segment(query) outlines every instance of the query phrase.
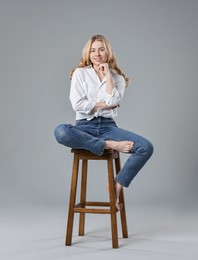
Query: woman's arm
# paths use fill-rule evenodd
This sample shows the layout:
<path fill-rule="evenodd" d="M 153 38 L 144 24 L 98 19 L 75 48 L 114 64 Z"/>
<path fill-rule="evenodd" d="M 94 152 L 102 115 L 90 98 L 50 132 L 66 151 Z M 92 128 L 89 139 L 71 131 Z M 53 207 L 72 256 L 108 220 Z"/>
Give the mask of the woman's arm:
<path fill-rule="evenodd" d="M 119 106 L 112 105 L 114 106 L 109 106 L 104 102 L 96 102 L 94 107 L 93 110 L 95 112 L 99 109 L 114 109 Z"/>
<path fill-rule="evenodd" d="M 124 95 L 125 87 L 126 89 L 126 84 L 125 80 L 122 75 L 116 74 L 112 74 L 112 72 L 111 72 L 108 64 L 106 63 L 99 65 L 99 69 L 103 75 L 104 76 L 106 76 L 106 88 L 104 89 L 104 93 L 103 95 L 105 104 L 106 102 L 107 107 L 118 107 Z"/>
<path fill-rule="evenodd" d="M 92 99 L 88 99 L 88 97 L 84 90 L 83 86 L 84 84 L 82 77 L 82 72 L 78 69 L 76 69 L 73 74 L 72 79 L 70 93 L 70 100 L 74 111 L 79 112 L 86 114 L 92 114 L 94 109 L 95 103 Z"/>
<path fill-rule="evenodd" d="M 114 84 L 111 73 L 109 67 L 108 63 L 104 63 L 99 65 L 99 69 L 103 75 L 104 76 L 106 76 L 106 92 L 111 95 L 112 95 L 114 88 L 115 87 Z"/>

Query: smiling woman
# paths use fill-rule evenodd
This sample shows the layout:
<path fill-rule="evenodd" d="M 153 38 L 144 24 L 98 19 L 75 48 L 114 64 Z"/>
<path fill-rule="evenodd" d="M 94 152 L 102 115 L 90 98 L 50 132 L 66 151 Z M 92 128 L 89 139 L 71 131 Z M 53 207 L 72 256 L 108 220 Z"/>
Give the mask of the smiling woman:
<path fill-rule="evenodd" d="M 117 63 L 114 55 L 113 50 L 110 44 L 107 40 L 103 35 L 95 35 L 89 39 L 83 49 L 82 53 L 82 57 L 78 66 L 76 67 L 80 68 L 82 67 L 83 68 L 90 65 L 94 65 L 95 64 L 92 59 L 92 52 L 95 53 L 97 47 L 99 50 L 97 51 L 101 51 L 97 54 L 101 54 L 96 58 L 100 59 L 104 51 L 107 56 L 105 61 L 107 64 L 108 62 L 109 67 L 115 70 L 116 72 L 124 77 L 126 83 L 126 87 L 128 86 L 128 82 L 129 80 L 117 65 Z M 75 70 L 72 70 L 71 75 L 71 77 L 74 71 Z M 96 45 L 98 44 L 99 46 Z"/>
<path fill-rule="evenodd" d="M 89 39 L 83 50 L 81 60 L 76 69 L 71 72 L 72 77 L 70 93 L 70 100 L 73 108 L 76 113 L 76 123 L 73 127 L 71 124 L 62 124 L 55 128 L 55 136 L 57 141 L 65 146 L 77 149 L 83 149 L 88 150 L 97 155 L 102 155 L 105 149 L 111 149 L 130 154 L 130 155 L 124 166 L 115 178 L 115 187 L 116 199 L 115 204 L 118 211 L 120 209 L 119 202 L 120 191 L 124 187 L 128 187 L 133 179 L 151 156 L 153 152 L 153 146 L 148 140 L 138 135 L 126 130 L 119 128 L 113 119 L 117 116 L 117 112 L 124 95 L 125 89 L 128 84 L 128 79 L 118 66 L 110 44 L 104 36 L 100 35 L 96 35 Z"/>

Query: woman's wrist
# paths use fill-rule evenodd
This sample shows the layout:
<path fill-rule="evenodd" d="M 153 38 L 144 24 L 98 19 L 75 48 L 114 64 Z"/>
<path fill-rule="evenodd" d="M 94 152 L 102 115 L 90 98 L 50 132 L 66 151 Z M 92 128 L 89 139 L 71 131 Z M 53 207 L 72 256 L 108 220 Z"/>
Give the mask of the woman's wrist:
<path fill-rule="evenodd" d="M 92 110 L 97 111 L 99 109 L 103 109 L 107 107 L 107 104 L 104 102 L 96 102 L 95 105 L 94 109 Z"/>

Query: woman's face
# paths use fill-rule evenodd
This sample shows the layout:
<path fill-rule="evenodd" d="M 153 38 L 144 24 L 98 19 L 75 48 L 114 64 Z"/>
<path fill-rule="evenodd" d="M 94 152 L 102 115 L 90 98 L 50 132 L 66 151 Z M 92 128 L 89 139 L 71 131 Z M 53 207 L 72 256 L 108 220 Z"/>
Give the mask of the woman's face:
<path fill-rule="evenodd" d="M 97 40 L 93 42 L 90 49 L 90 60 L 94 66 L 98 66 L 102 63 L 106 63 L 108 59 L 108 55 L 106 50 L 102 42 L 103 41 L 99 41 Z"/>

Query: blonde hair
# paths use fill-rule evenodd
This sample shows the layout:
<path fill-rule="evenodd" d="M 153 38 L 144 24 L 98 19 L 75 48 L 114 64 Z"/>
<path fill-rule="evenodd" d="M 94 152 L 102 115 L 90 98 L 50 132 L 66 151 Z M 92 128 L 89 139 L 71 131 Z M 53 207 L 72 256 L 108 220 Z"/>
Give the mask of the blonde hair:
<path fill-rule="evenodd" d="M 107 39 L 102 35 L 94 35 L 88 40 L 84 47 L 82 52 L 82 56 L 80 62 L 76 68 L 82 68 L 91 65 L 90 56 L 90 52 L 91 46 L 94 41 L 100 41 L 104 44 L 105 50 L 106 48 L 108 58 L 107 63 L 109 64 L 110 68 L 114 69 L 116 72 L 124 77 L 126 83 L 126 87 L 128 86 L 129 82 L 129 78 L 125 76 L 125 75 L 119 67 L 117 66 L 116 59 L 111 46 Z M 73 69 L 70 74 L 72 78 L 72 76 L 75 69 Z"/>

